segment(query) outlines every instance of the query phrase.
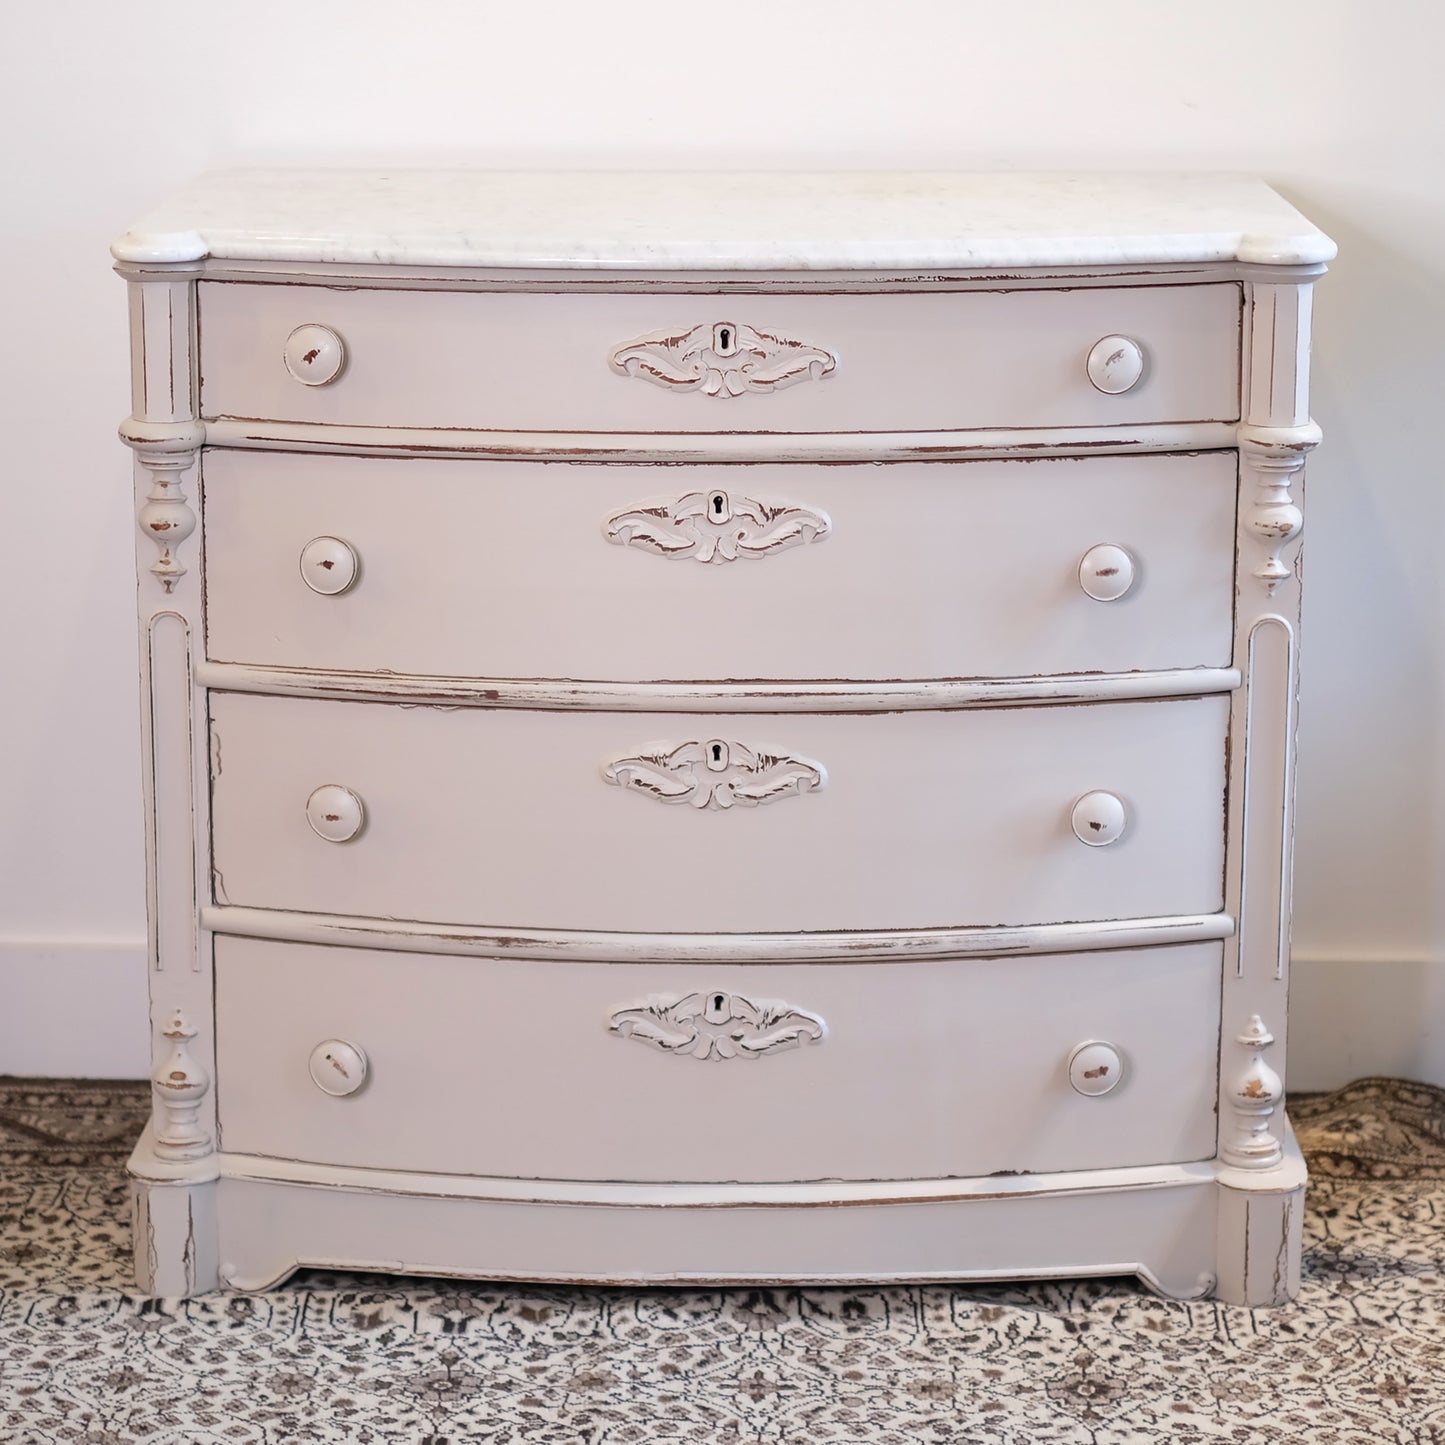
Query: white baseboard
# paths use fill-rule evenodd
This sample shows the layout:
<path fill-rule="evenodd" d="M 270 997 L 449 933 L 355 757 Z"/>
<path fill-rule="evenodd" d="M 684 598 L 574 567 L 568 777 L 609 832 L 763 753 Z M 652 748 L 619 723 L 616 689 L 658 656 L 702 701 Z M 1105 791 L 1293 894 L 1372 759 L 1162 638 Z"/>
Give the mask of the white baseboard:
<path fill-rule="evenodd" d="M 144 1078 L 149 1074 L 145 949 L 141 940 L 0 940 L 0 1074 L 70 1077 Z M 1333 1089 L 1364 1075 L 1398 1076 L 1445 1086 L 1445 960 L 1426 957 L 1365 959 L 1295 953 L 1292 969 L 1288 1078 L 1292 1091 Z"/>
<path fill-rule="evenodd" d="M 34 1077 L 146 1078 L 150 1071 L 145 941 L 139 940 L 0 939 L 0 1073 Z"/>
<path fill-rule="evenodd" d="M 1445 960 L 1429 957 L 1340 957 L 1296 952 L 1291 965 L 1288 1083 L 1292 1091 L 1335 1089 L 1357 1078 L 1374 1075 L 1395 1076 L 1445 1087 Z"/>

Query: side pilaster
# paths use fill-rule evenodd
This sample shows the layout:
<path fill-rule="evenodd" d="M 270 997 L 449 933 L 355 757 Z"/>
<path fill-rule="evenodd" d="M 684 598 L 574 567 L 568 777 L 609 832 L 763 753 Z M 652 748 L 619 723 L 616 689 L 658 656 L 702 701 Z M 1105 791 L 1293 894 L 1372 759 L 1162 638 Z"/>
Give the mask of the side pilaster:
<path fill-rule="evenodd" d="M 1299 660 L 1300 544 L 1305 522 L 1303 483 L 1304 460 L 1321 438 L 1307 411 L 1312 284 L 1320 266 L 1292 271 L 1273 268 L 1246 283 L 1245 351 L 1239 448 L 1235 661 L 1243 680 L 1234 697 L 1230 729 L 1227 816 L 1230 844 L 1225 907 L 1237 920 L 1237 931 L 1225 947 L 1219 1080 L 1220 1234 L 1218 1295 L 1228 1302 L 1257 1305 L 1285 1302 L 1298 1287 L 1304 1169 L 1284 1114 L 1296 714 Z"/>
<path fill-rule="evenodd" d="M 134 454 L 144 790 L 145 794 L 152 1055 L 152 1121 L 131 1159 L 137 1282 L 143 1291 L 171 1296 L 201 1292 L 217 1284 L 213 1189 L 218 1175 L 214 1088 L 211 944 L 198 922 L 208 838 L 205 693 L 194 684 L 195 664 L 202 653 L 202 592 L 197 532 L 200 451 L 206 436 L 197 414 L 195 287 L 197 266 L 119 267 L 130 288 L 132 352 L 132 413 L 119 432 Z"/>

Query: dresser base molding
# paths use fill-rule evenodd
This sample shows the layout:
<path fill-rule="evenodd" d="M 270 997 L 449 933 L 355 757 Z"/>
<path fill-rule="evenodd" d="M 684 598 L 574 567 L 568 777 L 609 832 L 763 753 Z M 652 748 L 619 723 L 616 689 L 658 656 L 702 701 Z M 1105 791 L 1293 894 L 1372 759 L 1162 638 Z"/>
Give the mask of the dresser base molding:
<path fill-rule="evenodd" d="M 1230 938 L 1234 932 L 1234 918 L 1224 913 L 1027 926 L 976 927 L 836 933 L 700 934 L 603 932 L 492 928 L 218 905 L 202 908 L 202 925 L 220 935 L 432 954 L 627 963 L 791 963 L 977 957 L 1063 953 L 1192 943 Z"/>
<path fill-rule="evenodd" d="M 340 1168 L 232 1155 L 215 1156 L 190 1184 L 173 1177 L 176 1166 L 155 1167 L 149 1130 L 131 1159 L 139 1287 L 154 1295 L 188 1295 L 221 1285 L 240 1290 L 268 1289 L 303 1267 L 548 1283 L 627 1285 L 853 1284 L 1131 1275 L 1165 1298 L 1188 1299 L 1210 1294 L 1227 1304 L 1283 1304 L 1298 1286 L 1304 1163 L 1287 1129 L 1284 1163 L 1270 1171 L 1234 1171 L 1211 1163 L 1049 1175 L 884 1183 L 731 1186 L 648 1186 L 463 1178 Z"/>

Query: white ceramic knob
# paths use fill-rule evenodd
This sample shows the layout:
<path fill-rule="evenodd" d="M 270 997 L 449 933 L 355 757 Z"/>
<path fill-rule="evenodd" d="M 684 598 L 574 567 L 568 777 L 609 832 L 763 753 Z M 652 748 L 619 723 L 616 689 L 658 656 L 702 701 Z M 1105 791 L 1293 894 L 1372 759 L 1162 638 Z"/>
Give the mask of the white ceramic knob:
<path fill-rule="evenodd" d="M 1088 1041 L 1075 1048 L 1069 1059 L 1069 1076 L 1072 1087 L 1080 1094 L 1095 1097 L 1107 1094 L 1117 1086 L 1122 1079 L 1123 1061 L 1117 1049 L 1109 1043 L 1098 1041 Z"/>
<path fill-rule="evenodd" d="M 302 579 L 311 590 L 323 595 L 338 595 L 347 591 L 355 584 L 359 574 L 359 558 L 354 548 L 342 539 L 329 536 L 320 536 L 309 541 L 302 549 L 299 556 L 299 568 Z"/>
<path fill-rule="evenodd" d="M 1127 816 L 1123 800 L 1108 791 L 1095 791 L 1084 795 L 1074 805 L 1071 817 L 1073 831 L 1080 841 L 1092 847 L 1102 847 L 1116 842 L 1125 831 Z"/>
<path fill-rule="evenodd" d="M 1090 597 L 1096 600 L 1108 602 L 1120 599 L 1132 589 L 1136 575 L 1134 559 L 1124 548 L 1111 544 L 1099 544 L 1089 549 L 1080 561 L 1078 572 L 1081 589 Z"/>
<path fill-rule="evenodd" d="M 328 842 L 343 843 L 351 840 L 359 834 L 365 824 L 365 809 L 359 796 L 351 790 L 337 784 L 329 784 L 316 788 L 307 799 L 306 816 L 311 829 Z"/>
<path fill-rule="evenodd" d="M 1087 373 L 1090 381 L 1098 391 L 1108 394 L 1121 394 L 1129 391 L 1141 381 L 1145 368 L 1145 354 L 1139 343 L 1127 337 L 1112 335 L 1099 339 L 1090 350 L 1087 360 Z"/>
<path fill-rule="evenodd" d="M 322 1091 L 335 1097 L 343 1097 L 354 1093 L 361 1088 L 367 1078 L 368 1064 L 365 1053 L 360 1047 L 345 1040 L 329 1039 L 318 1044 L 311 1052 L 308 1063 L 311 1078 Z"/>
<path fill-rule="evenodd" d="M 319 324 L 305 324 L 292 331 L 285 344 L 284 360 L 287 371 L 299 383 L 309 386 L 324 386 L 334 381 L 341 375 L 346 363 L 346 349 L 341 337 L 334 330 Z"/>

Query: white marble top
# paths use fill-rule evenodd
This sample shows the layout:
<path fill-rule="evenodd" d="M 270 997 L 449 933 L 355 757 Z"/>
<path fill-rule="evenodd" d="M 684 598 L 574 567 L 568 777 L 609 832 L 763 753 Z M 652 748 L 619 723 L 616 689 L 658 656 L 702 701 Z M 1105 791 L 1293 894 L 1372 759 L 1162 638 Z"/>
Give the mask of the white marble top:
<path fill-rule="evenodd" d="M 207 257 L 255 261 L 598 270 L 928 270 L 1235 261 L 1285 265 L 1328 261 L 1336 246 L 1259 179 L 1218 174 L 868 173 L 753 173 L 251 170 L 205 176 L 132 228 L 111 249 L 122 262 L 185 262 Z"/>

